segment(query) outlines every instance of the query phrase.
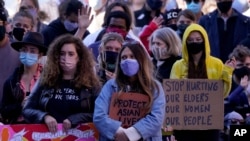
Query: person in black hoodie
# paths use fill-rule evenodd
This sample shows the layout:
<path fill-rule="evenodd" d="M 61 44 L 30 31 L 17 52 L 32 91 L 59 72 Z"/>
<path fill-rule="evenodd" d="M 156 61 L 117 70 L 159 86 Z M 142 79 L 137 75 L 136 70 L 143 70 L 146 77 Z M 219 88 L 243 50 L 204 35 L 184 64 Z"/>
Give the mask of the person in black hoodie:
<path fill-rule="evenodd" d="M 81 39 L 83 39 L 90 33 L 87 29 L 93 18 L 93 15 L 90 19 L 90 8 L 87 6 L 83 6 L 83 5 L 80 1 L 76 0 L 65 0 L 60 4 L 59 8 L 59 12 L 60 16 L 49 24 L 42 32 L 42 33 L 45 38 L 45 46 L 49 46 L 52 41 L 57 37 L 61 35 L 69 33 Z"/>

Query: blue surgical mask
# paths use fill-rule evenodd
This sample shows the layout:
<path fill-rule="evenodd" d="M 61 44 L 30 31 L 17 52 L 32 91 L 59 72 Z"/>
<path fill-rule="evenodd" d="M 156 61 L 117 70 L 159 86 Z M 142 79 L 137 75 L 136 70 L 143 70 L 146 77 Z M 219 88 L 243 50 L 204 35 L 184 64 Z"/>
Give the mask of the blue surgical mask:
<path fill-rule="evenodd" d="M 136 75 L 139 70 L 139 65 L 137 60 L 135 59 L 126 59 L 124 60 L 123 60 L 120 62 L 120 66 L 122 70 L 125 75 L 130 77 Z"/>
<path fill-rule="evenodd" d="M 38 61 L 38 54 L 34 54 L 30 53 L 20 52 L 20 54 L 19 58 L 22 64 L 24 64 L 26 66 L 31 66 L 37 63 Z"/>
<path fill-rule="evenodd" d="M 191 3 L 187 4 L 187 9 L 191 10 L 194 14 L 196 14 L 200 12 L 201 10 L 201 4 L 199 3 L 195 3 L 193 0 Z"/>
<path fill-rule="evenodd" d="M 70 20 L 65 20 L 64 22 L 64 26 L 66 30 L 70 32 L 76 30 L 74 29 L 78 28 L 78 23 L 74 23 L 69 21 Z"/>

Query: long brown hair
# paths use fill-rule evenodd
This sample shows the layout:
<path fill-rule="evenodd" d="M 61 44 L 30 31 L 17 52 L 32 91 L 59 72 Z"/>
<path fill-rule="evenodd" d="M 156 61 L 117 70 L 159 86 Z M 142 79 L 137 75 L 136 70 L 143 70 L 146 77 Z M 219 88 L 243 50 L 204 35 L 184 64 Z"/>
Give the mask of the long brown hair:
<path fill-rule="evenodd" d="M 202 55 L 199 61 L 197 66 L 195 65 L 194 60 L 191 54 L 189 52 L 188 55 L 188 59 L 189 57 L 188 64 L 188 78 L 193 79 L 203 79 L 201 78 L 205 79 L 209 77 L 207 75 L 206 60 L 205 52 L 205 48 L 204 46 L 202 53 Z M 204 38 L 200 31 L 196 31 L 199 32 L 202 37 L 204 42 L 205 42 Z"/>
<path fill-rule="evenodd" d="M 76 73 L 73 80 L 72 81 L 75 87 L 78 88 L 85 87 L 90 88 L 94 87 L 99 86 L 99 82 L 98 78 L 95 73 L 94 68 L 94 62 L 93 57 L 89 51 L 83 44 L 81 40 L 69 34 L 68 34 L 58 37 L 49 47 L 47 57 L 47 61 L 40 79 L 42 85 L 44 85 L 50 87 L 56 87 L 62 76 L 62 71 L 59 64 L 61 48 L 66 44 L 74 44 L 79 58 L 79 61 L 78 61 Z"/>
<path fill-rule="evenodd" d="M 133 54 L 135 59 L 138 61 L 139 65 L 139 70 L 137 74 L 136 73 L 136 78 L 139 86 L 144 94 L 146 94 L 149 98 L 149 102 L 145 108 L 151 110 L 151 108 L 153 101 L 153 95 L 155 92 L 155 91 L 159 92 L 159 88 L 154 77 L 153 72 L 153 68 L 154 68 L 152 63 L 146 52 L 143 48 L 139 43 L 128 43 L 124 44 L 122 49 L 119 54 L 117 64 L 116 74 L 116 78 L 115 79 L 118 85 L 118 89 L 119 87 L 120 91 L 124 91 L 125 90 L 127 85 L 129 82 L 129 77 L 125 75 L 121 69 L 120 65 L 121 59 L 121 55 L 125 48 L 129 48 Z"/>
<path fill-rule="evenodd" d="M 197 67 L 194 63 L 194 61 L 192 55 L 189 54 L 189 59 L 190 57 L 188 64 L 188 78 L 193 79 L 197 79 L 208 78 L 207 73 L 205 58 L 205 54 L 204 51 L 203 51 L 202 55 L 199 61 Z"/>

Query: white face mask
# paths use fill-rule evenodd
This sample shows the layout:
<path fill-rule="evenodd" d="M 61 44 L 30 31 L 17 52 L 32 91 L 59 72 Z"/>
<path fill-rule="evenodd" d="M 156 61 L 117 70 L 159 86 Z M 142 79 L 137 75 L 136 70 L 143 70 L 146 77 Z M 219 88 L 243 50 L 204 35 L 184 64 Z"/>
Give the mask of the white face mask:
<path fill-rule="evenodd" d="M 97 11 L 101 9 L 105 3 L 104 4 L 103 0 L 89 0 L 89 6 L 93 8 L 94 11 Z"/>
<path fill-rule="evenodd" d="M 166 59 L 169 57 L 168 54 L 166 46 L 165 48 L 155 47 L 153 47 L 152 52 L 157 60 L 161 60 Z"/>
<path fill-rule="evenodd" d="M 66 72 L 74 72 L 76 69 L 77 63 L 78 62 L 70 59 L 66 60 L 62 59 L 60 61 L 60 65 L 63 71 Z"/>

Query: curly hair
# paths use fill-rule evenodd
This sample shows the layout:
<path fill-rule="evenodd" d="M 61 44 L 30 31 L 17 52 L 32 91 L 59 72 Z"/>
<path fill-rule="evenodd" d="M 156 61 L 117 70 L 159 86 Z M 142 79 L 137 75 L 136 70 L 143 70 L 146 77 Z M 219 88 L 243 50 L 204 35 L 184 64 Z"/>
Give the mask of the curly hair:
<path fill-rule="evenodd" d="M 129 82 L 129 77 L 126 76 L 123 72 L 120 66 L 121 59 L 121 55 L 124 50 L 124 49 L 129 48 L 133 54 L 136 60 L 138 61 L 139 65 L 139 70 L 136 77 L 138 82 L 139 87 L 143 93 L 149 96 L 149 102 L 146 107 L 150 112 L 153 101 L 153 95 L 155 92 L 155 91 L 159 92 L 159 88 L 154 77 L 153 73 L 154 73 L 152 61 L 151 61 L 146 52 L 140 44 L 141 43 L 125 43 L 123 46 L 122 50 L 120 52 L 118 58 L 118 62 L 116 68 L 116 79 L 115 79 L 117 83 L 119 88 L 121 91 L 125 90 Z"/>
<path fill-rule="evenodd" d="M 60 66 L 60 54 L 62 47 L 66 44 L 74 44 L 77 53 L 79 58 L 75 75 L 73 80 L 72 81 L 75 87 L 78 88 L 84 87 L 91 88 L 100 86 L 98 78 L 95 73 L 94 67 L 95 63 L 94 62 L 93 57 L 90 52 L 83 44 L 81 40 L 69 34 L 65 34 L 55 39 L 49 47 L 47 57 L 47 61 L 40 79 L 41 79 L 41 84 L 48 87 L 57 87 L 58 82 L 62 79 L 62 74 L 63 72 Z"/>

